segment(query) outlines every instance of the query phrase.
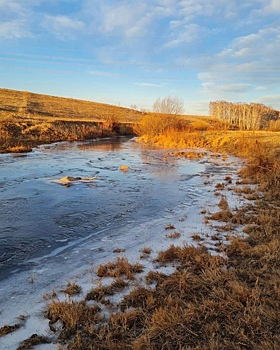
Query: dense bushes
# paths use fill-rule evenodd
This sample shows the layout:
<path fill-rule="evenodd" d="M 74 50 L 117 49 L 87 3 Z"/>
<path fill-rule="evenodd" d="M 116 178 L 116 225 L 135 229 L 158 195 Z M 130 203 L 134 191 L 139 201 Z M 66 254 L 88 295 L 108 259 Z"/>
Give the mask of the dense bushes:
<path fill-rule="evenodd" d="M 157 136 L 173 129 L 179 131 L 183 130 L 186 126 L 186 122 L 179 117 L 174 115 L 158 114 L 149 114 L 141 118 L 140 122 L 135 128 L 138 135 L 145 135 L 149 137 Z"/>

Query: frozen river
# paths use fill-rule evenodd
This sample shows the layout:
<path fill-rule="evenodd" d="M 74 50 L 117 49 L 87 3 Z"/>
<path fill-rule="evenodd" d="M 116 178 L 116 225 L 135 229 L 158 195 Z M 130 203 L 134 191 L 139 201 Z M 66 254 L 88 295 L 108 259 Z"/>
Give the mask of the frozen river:
<path fill-rule="evenodd" d="M 95 269 L 101 263 L 116 258 L 115 248 L 120 248 L 129 259 L 139 259 L 139 253 L 144 246 L 151 247 L 154 253 L 162 249 L 166 249 L 171 243 L 164 228 L 173 223 L 180 235 L 175 244 L 195 244 L 192 236 L 197 233 L 204 237 L 203 244 L 215 252 L 215 227 L 203 220 L 205 212 L 219 210 L 217 203 L 224 194 L 232 208 L 242 205 L 242 198 L 236 196 L 225 179 L 231 177 L 233 182 L 239 178 L 236 173 L 242 162 L 234 157 L 223 157 L 206 152 L 202 158 L 190 160 L 168 155 L 168 151 L 143 145 L 132 139 L 121 138 L 116 140 L 106 140 L 90 142 L 66 142 L 35 148 L 32 153 L 22 155 L 10 154 L 0 155 L 0 327 L 6 324 L 13 324 L 19 315 L 29 315 L 24 328 L 1 339 L 4 349 L 15 349 L 17 344 L 34 333 L 43 334 L 49 332 L 47 320 L 42 317 L 42 311 L 45 307 L 42 296 L 55 288 L 59 291 L 66 281 L 78 278 L 85 292 L 95 278 Z M 67 176 L 81 179 L 68 184 L 59 181 Z M 225 192 L 217 191 L 216 186 L 219 182 L 225 184 Z M 120 170 L 120 166 L 129 166 L 128 172 Z"/>
<path fill-rule="evenodd" d="M 86 143 L 62 143 L 37 149 L 32 153 L 25 155 L 0 155 L 0 194 L 1 198 L 0 213 L 0 280 L 15 272 L 33 268 L 34 263 L 44 256 L 53 256 L 57 253 L 78 243 L 84 239 L 99 240 L 104 236 L 113 235 L 117 228 L 131 223 L 135 225 L 158 218 L 167 209 L 171 210 L 184 203 L 190 203 L 200 192 L 195 193 L 187 181 L 205 172 L 206 165 L 205 161 L 196 162 L 168 161 L 164 158 L 166 151 L 157 150 L 142 146 L 132 140 L 108 140 Z M 71 183 L 71 186 L 63 186 L 56 181 L 66 176 L 85 178 L 98 177 L 91 181 L 79 181 Z M 123 172 L 118 169 L 122 164 L 130 167 L 129 172 Z"/>

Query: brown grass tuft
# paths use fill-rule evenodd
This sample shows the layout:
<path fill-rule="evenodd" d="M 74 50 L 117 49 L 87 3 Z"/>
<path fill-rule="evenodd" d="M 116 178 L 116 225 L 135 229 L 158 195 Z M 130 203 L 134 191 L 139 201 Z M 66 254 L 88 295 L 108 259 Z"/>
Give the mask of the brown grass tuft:
<path fill-rule="evenodd" d="M 68 280 L 66 288 L 65 288 L 61 291 L 64 292 L 64 293 L 69 295 L 70 296 L 71 296 L 81 293 L 82 289 L 80 286 L 75 283 L 73 283 L 69 281 Z"/>
<path fill-rule="evenodd" d="M 175 229 L 175 226 L 172 224 L 168 224 L 165 228 L 165 230 L 168 230 Z"/>
<path fill-rule="evenodd" d="M 169 234 L 164 235 L 167 237 L 165 238 L 176 239 L 180 238 L 182 234 L 180 233 L 182 232 L 175 231 Z"/>
<path fill-rule="evenodd" d="M 103 301 L 105 296 L 111 296 L 120 291 L 129 285 L 125 280 L 121 278 L 117 278 L 111 285 L 107 286 L 99 286 L 93 289 L 88 293 L 87 292 L 86 300 L 88 300 Z"/>
<path fill-rule="evenodd" d="M 11 326 L 10 325 L 6 325 L 0 328 L 0 337 L 13 332 L 19 329 L 22 325 L 20 324 L 16 324 Z"/>
<path fill-rule="evenodd" d="M 116 278 L 124 275 L 125 276 L 129 279 L 134 279 L 136 273 L 139 273 L 143 271 L 143 267 L 140 263 L 130 264 L 125 256 L 120 258 L 119 257 L 113 262 L 109 262 L 103 265 L 102 264 L 98 267 L 97 274 L 100 277 L 112 277 Z"/>
<path fill-rule="evenodd" d="M 33 334 L 30 338 L 26 339 L 17 349 L 18 350 L 28 350 L 32 348 L 37 345 L 46 344 L 50 344 L 51 342 L 51 340 L 44 336 L 41 336 L 37 334 Z"/>

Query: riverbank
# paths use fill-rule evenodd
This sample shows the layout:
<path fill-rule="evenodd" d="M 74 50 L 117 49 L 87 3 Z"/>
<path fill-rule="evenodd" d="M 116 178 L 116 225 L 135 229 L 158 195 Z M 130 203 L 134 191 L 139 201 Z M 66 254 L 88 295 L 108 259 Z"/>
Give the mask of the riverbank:
<path fill-rule="evenodd" d="M 113 118 L 103 121 L 69 120 L 63 120 L 56 118 L 50 118 L 39 116 L 30 118 L 14 116 L 6 119 L 0 120 L 0 153 L 22 153 L 31 152 L 33 148 L 43 144 L 49 144 L 62 141 L 81 141 L 123 136 L 134 135 L 132 124 L 118 122 Z"/>
<path fill-rule="evenodd" d="M 106 155 L 97 154 L 98 164 L 94 162 L 93 154 L 81 150 L 94 149 L 94 144 L 76 146 L 72 142 L 70 147 L 77 151 L 68 159 L 65 155 L 53 153 L 59 145 L 36 152 L 20 159 L 26 164 L 28 171 L 27 185 L 40 191 L 40 178 L 54 179 L 70 173 L 69 164 L 73 175 L 87 176 L 94 170 L 92 166 L 102 167 L 93 187 L 86 184 L 77 184 L 67 188 L 56 184 L 52 185 L 52 192 L 60 192 L 59 201 L 63 201 L 64 195 L 68 198 L 82 196 L 84 204 L 94 195 L 96 203 L 99 194 L 107 192 L 107 199 L 112 190 L 118 192 L 118 181 L 122 189 L 118 196 L 123 205 L 116 208 L 125 209 L 124 204 L 131 208 L 131 199 L 124 200 L 119 197 L 130 194 L 141 197 L 142 212 L 144 216 L 139 224 L 135 225 L 132 219 L 128 225 L 108 227 L 108 231 L 103 233 L 98 241 L 92 238 L 80 243 L 49 259 L 42 259 L 41 263 L 20 275 L 16 274 L 7 281 L 7 289 L 2 282 L 1 294 L 9 304 L 2 302 L 1 322 L 2 332 L 11 332 L 0 338 L 7 349 L 16 349 L 24 339 L 28 339 L 33 334 L 38 334 L 30 342 L 47 341 L 51 344 L 44 345 L 44 349 L 52 349 L 59 344 L 71 342 L 74 329 L 70 331 L 69 338 L 65 337 L 66 331 L 59 337 L 60 330 L 50 330 L 61 326 L 61 322 L 55 323 L 53 314 L 50 329 L 45 314 L 46 305 L 64 306 L 65 314 L 58 317 L 69 323 L 64 317 L 72 317 L 72 312 L 66 311 L 68 302 L 77 306 L 73 313 L 79 312 L 82 302 L 92 290 L 100 288 L 101 294 L 88 296 L 95 299 L 84 303 L 88 306 L 97 306 L 101 309 L 97 314 L 91 309 L 92 317 L 101 317 L 102 321 L 97 324 L 89 320 L 85 329 L 85 335 L 89 331 L 87 327 L 93 328 L 101 326 L 110 316 L 120 310 L 120 300 L 138 286 L 156 289 L 155 282 L 146 283 L 146 277 L 152 273 L 168 275 L 175 271 L 179 262 L 170 263 L 157 261 L 157 255 L 173 245 L 178 247 L 188 244 L 198 247 L 205 245 L 209 251 L 216 255 L 222 245 L 226 244 L 230 236 L 242 234 L 237 224 L 231 227 L 231 231 L 221 231 L 222 222 L 216 222 L 210 218 L 225 205 L 224 198 L 233 212 L 247 200 L 241 190 L 245 186 L 236 184 L 241 180 L 236 173 L 241 164 L 238 159 L 224 156 L 201 150 L 195 155 L 193 150 L 191 158 L 182 158 L 162 149 L 153 148 L 149 150 L 135 143 L 139 153 L 134 152 L 125 162 L 132 167 L 125 173 L 118 169 L 117 160 L 124 159 L 127 147 L 119 155 L 114 145 L 113 150 L 108 146 Z M 34 185 L 31 176 L 30 169 L 34 169 L 29 163 L 33 158 L 38 167 L 40 151 L 47 175 L 40 166 L 41 175 L 34 173 L 36 179 Z M 65 173 L 52 177 L 57 171 L 47 158 L 52 160 L 59 159 L 59 168 L 63 169 Z M 109 262 L 111 273 L 117 277 L 106 277 L 106 273 L 98 269 L 100 264 L 107 269 Z M 160 203 L 164 204 L 163 209 L 152 214 L 153 208 Z M 56 213 L 67 209 L 69 205 L 56 206 Z M 89 168 L 85 167 L 83 157 L 90 159 Z M 17 178 L 15 185 L 21 184 L 21 190 L 24 183 Z M 141 154 L 140 164 L 133 164 Z M 155 180 L 161 183 L 148 188 Z M 108 287 L 113 284 L 114 296 Z M 62 143 L 61 148 L 66 150 L 66 143 Z M 109 159 L 112 163 L 112 169 L 108 168 Z M 110 192 L 105 188 L 112 183 Z M 135 176 L 137 181 L 133 186 L 132 180 Z M 82 307 L 82 313 L 87 313 L 86 308 Z M 44 181 L 46 189 L 51 185 Z M 155 197 L 153 202 L 151 195 L 154 191 Z M 171 193 L 171 186 L 177 186 Z M 35 206 L 41 212 L 39 203 Z M 232 188 L 240 188 L 236 193 Z M 77 323 L 75 329 L 81 331 Z M 81 348 L 91 348 L 85 344 Z M 90 224 L 88 216 L 85 223 Z M 39 200 L 43 195 L 34 197 Z M 115 284 L 116 280 L 123 283 Z M 105 147 L 102 142 L 99 147 Z M 74 295 L 81 289 L 81 293 Z M 142 190 L 147 198 L 143 197 Z"/>
<path fill-rule="evenodd" d="M 155 241 L 125 252 L 123 247 L 116 247 L 116 259 L 104 261 L 90 272 L 92 278 L 69 280 L 63 292 L 52 290 L 44 297 L 49 299 L 47 313 L 52 331 L 37 334 L 28 340 L 26 344 L 49 342 L 57 344 L 58 348 L 79 349 L 200 349 L 264 349 L 275 349 L 280 345 L 278 320 L 280 300 L 279 293 L 279 187 L 277 147 L 270 147 L 269 155 L 265 144 L 263 149 L 252 139 L 251 148 L 242 149 L 252 156 L 242 171 L 243 180 L 225 174 L 218 181 L 206 176 L 202 182 L 206 192 L 209 185 L 212 189 L 208 204 L 215 203 L 216 207 L 193 208 L 188 220 L 180 216 L 168 218 L 149 230 Z M 239 209 L 230 201 L 230 191 L 247 200 Z M 185 231 L 189 229 L 190 221 L 194 224 L 192 241 L 185 241 Z M 212 158 L 227 167 L 225 161 L 228 157 L 213 153 Z M 215 250 L 208 250 L 207 238 L 213 243 Z M 164 237 L 165 245 L 159 248 L 159 236 Z M 242 235 L 231 235 L 238 226 Z M 15 330 L 16 324 L 10 324 L 10 332 Z M 24 323 L 21 329 L 31 328 Z M 145 234 L 140 226 L 139 234 Z M 256 191 L 252 182 L 259 186 Z M 50 344 L 44 348 L 53 349 Z M 9 334 L 19 334 L 18 330 Z M 275 151 L 275 157 L 270 158 Z"/>

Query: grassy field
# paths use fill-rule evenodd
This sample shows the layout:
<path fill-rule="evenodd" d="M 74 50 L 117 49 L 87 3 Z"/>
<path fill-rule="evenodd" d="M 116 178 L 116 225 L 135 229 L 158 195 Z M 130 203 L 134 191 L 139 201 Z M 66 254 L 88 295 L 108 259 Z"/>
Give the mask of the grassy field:
<path fill-rule="evenodd" d="M 126 108 L 104 104 L 80 100 L 38 94 L 27 92 L 4 89 L 0 89 L 0 153 L 11 152 L 23 152 L 30 151 L 32 147 L 45 143 L 49 143 L 66 140 L 83 140 L 113 136 L 133 134 L 135 132 L 134 126 L 138 124 L 144 115 L 153 115 L 150 113 L 142 113 L 138 111 Z M 181 117 L 188 123 L 196 121 L 198 117 L 190 116 Z"/>
<path fill-rule="evenodd" d="M 20 91 L 5 89 L 0 89 L 0 111 L 2 115 L 0 118 L 3 119 L 3 113 L 10 113 L 27 118 L 42 120 L 49 122 L 51 119 L 73 121 L 98 122 L 106 121 L 114 116 L 117 121 L 124 122 L 132 122 L 141 116 L 140 112 L 129 109 L 111 105 L 87 101 L 68 98 L 58 97 L 33 93 L 25 91 Z"/>
<path fill-rule="evenodd" d="M 234 213 L 229 209 L 225 198 L 221 198 L 218 212 L 213 214 L 211 219 L 224 222 L 224 229 L 230 233 L 232 225 L 245 225 L 246 238 L 230 237 L 227 245 L 216 245 L 222 255 L 211 255 L 203 245 L 199 247 L 171 245 L 168 250 L 159 252 L 154 262 L 163 266 L 177 266 L 172 274 L 166 274 L 150 271 L 145 278 L 145 286 L 136 283 L 133 289 L 106 315 L 101 313 L 100 304 L 111 306 L 107 297 L 122 290 L 142 272 L 142 263 L 131 264 L 126 258 L 120 258 L 99 266 L 96 274 L 100 277 L 111 277 L 115 279 L 110 285 L 94 287 L 87 295 L 85 299 L 74 298 L 81 288 L 74 283 L 69 283 L 65 289 L 70 298 L 62 301 L 57 300 L 56 295 L 50 295 L 46 316 L 49 318 L 51 327 L 59 320 L 63 323 L 63 328 L 58 337 L 58 349 L 80 350 L 84 349 L 107 350 L 243 350 L 275 350 L 280 348 L 280 150 L 280 133 L 267 131 L 251 132 L 228 130 L 226 126 L 208 118 L 185 117 L 170 124 L 170 118 L 166 118 L 162 125 L 162 119 L 154 115 L 153 126 L 157 118 L 160 123 L 160 131 L 151 128 L 148 120 L 141 121 L 136 128 L 141 137 L 142 142 L 150 142 L 161 146 L 181 149 L 186 147 L 203 148 L 224 154 L 233 154 L 245 158 L 247 162 L 241 172 L 243 189 L 254 200 Z M 49 341 L 39 336 L 32 336 L 21 349 L 29 349 L 32 345 Z M 152 253 L 146 246 L 141 254 L 145 257 Z M 250 184 L 258 185 L 258 193 L 251 192 Z M 2 333 L 14 330 L 2 329 Z M 231 181 L 225 177 L 225 183 Z"/>
<path fill-rule="evenodd" d="M 28 92 L 19 91 L 4 89 L 0 89 L 0 153 L 11 152 L 23 152 L 30 151 L 32 147 L 44 143 L 49 143 L 66 140 L 82 140 L 112 136 L 125 135 L 133 133 L 132 124 L 142 116 L 141 112 L 125 108 L 87 101 L 36 94 Z"/>

